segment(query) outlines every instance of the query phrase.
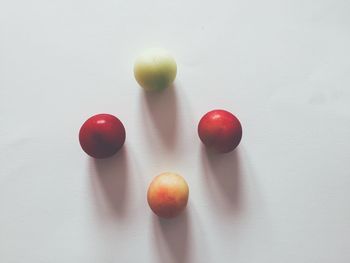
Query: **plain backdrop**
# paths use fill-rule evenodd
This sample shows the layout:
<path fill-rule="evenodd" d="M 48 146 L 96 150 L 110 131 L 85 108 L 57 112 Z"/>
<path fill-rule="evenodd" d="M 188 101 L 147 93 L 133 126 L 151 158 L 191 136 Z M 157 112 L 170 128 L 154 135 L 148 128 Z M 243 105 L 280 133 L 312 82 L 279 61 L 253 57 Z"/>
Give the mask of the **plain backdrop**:
<path fill-rule="evenodd" d="M 155 263 L 350 263 L 350 0 L 223 0 L 211 1 L 189 0 L 168 1 L 152 0 L 139 1 L 131 0 L 1 0 L 0 5 L 0 263 L 132 263 L 136 262 Z M 78 131 L 84 120 L 97 113 L 112 113 L 124 122 L 127 132 L 127 141 L 122 151 L 108 160 L 94 161 L 82 151 L 78 142 Z M 234 153 L 223 155 L 207 154 L 197 137 L 197 124 L 203 113 L 218 108 L 229 110 L 240 118 L 244 131 L 242 142 Z M 190 187 L 190 199 L 186 212 L 174 220 L 159 220 L 147 206 L 146 192 L 152 177 L 164 171 L 178 172 L 185 177 Z M 174 87 L 159 94 L 145 94 L 133 78 L 133 61 L 140 52 L 149 47 L 162 47 L 168 49 L 178 61 L 178 73 Z"/>

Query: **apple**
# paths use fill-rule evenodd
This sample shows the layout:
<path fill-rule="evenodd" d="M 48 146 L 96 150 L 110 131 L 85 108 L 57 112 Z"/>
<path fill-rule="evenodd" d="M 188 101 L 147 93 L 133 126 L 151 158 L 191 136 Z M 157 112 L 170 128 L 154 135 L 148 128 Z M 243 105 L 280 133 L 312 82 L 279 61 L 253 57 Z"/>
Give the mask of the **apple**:
<path fill-rule="evenodd" d="M 154 213 L 160 217 L 165 218 L 170 218 L 175 217 L 181 213 L 185 208 L 187 204 L 189 195 L 189 189 L 188 185 L 182 176 L 175 173 L 165 172 L 155 177 L 151 183 L 148 189 L 147 197 L 148 203 L 151 209 Z"/>
<path fill-rule="evenodd" d="M 123 145 L 125 141 L 126 135 L 124 126 L 120 120 L 116 117 L 112 115 L 108 114 L 97 114 L 87 119 L 81 127 L 79 134 L 79 141 L 82 148 L 86 153 L 92 157 L 97 158 L 106 158 L 110 157 L 116 153 Z"/>
<path fill-rule="evenodd" d="M 201 140 L 204 144 L 207 147 L 221 153 L 226 153 L 234 150 L 239 144 L 241 140 L 242 136 L 242 127 L 240 122 L 236 116 L 229 112 L 224 110 L 212 110 L 204 115 L 201 119 L 198 125 L 198 134 Z"/>
<path fill-rule="evenodd" d="M 174 59 L 166 50 L 160 49 L 151 49 L 146 51 L 137 58 L 134 65 L 134 75 L 136 80 L 142 88 L 143 87 L 146 91 L 159 91 L 163 90 L 171 85 L 174 80 L 176 76 L 177 71 L 177 67 L 176 63 Z"/>

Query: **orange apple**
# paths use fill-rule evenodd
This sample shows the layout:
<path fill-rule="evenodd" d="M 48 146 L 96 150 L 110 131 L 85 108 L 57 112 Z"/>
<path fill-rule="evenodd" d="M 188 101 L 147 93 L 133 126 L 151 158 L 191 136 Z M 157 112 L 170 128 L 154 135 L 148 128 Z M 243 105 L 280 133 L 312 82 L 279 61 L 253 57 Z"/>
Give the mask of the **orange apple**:
<path fill-rule="evenodd" d="M 189 192 L 189 188 L 187 183 L 182 176 L 175 173 L 165 172 L 155 177 L 151 183 L 148 189 L 147 197 L 148 203 L 153 212 L 160 217 L 166 218 L 170 218 L 175 217 L 181 213 L 185 208 L 187 204 L 188 200 Z"/>

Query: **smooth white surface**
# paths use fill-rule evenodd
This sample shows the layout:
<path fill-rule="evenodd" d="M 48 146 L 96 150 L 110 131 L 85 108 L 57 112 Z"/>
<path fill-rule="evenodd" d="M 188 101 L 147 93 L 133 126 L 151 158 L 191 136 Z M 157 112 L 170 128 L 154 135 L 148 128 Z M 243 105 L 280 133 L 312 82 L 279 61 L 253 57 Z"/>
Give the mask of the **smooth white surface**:
<path fill-rule="evenodd" d="M 167 1 L 16 0 L 0 1 L 0 263 L 42 262 L 47 263 L 147 262 L 236 263 L 349 263 L 350 257 L 350 1 L 344 0 Z M 127 142 L 123 151 L 112 159 L 96 163 L 85 155 L 78 143 L 78 131 L 85 118 L 100 112 L 115 114 L 123 120 L 127 130 Z M 208 156 L 201 146 L 196 130 L 199 117 L 213 108 L 222 108 L 232 111 L 241 119 L 244 130 L 243 139 L 237 153 L 220 156 Z M 152 177 L 163 171 L 177 171 L 187 178 L 190 188 L 190 201 L 186 214 L 172 221 L 159 221 L 151 212 L 146 203 L 146 190 Z M 145 94 L 133 78 L 133 59 L 144 49 L 159 46 L 169 49 L 177 60 L 178 70 L 175 89 L 160 95 Z"/>

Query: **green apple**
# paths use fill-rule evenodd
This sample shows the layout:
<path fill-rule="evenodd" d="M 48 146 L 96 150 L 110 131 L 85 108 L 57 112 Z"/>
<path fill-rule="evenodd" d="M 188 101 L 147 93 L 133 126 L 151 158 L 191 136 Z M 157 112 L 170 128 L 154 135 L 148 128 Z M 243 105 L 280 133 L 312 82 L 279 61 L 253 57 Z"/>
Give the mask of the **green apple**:
<path fill-rule="evenodd" d="M 134 67 L 134 74 L 135 78 L 141 87 L 148 91 L 159 91 L 164 89 L 170 86 L 174 80 L 176 76 L 177 71 L 177 67 L 176 63 L 174 59 L 166 50 L 160 49 L 150 49 L 145 52 L 138 57 L 135 62 Z"/>

